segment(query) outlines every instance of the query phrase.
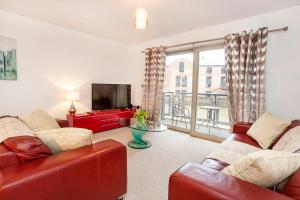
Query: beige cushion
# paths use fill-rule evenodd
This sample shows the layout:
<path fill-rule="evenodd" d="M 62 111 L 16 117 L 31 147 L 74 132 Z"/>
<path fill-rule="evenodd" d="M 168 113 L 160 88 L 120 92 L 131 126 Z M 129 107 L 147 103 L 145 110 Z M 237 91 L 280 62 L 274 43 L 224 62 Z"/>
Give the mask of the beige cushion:
<path fill-rule="evenodd" d="M 61 128 L 57 129 L 47 130 L 37 132 L 35 133 L 38 138 L 40 139 L 50 148 L 53 153 L 57 153 L 64 150 L 69 150 L 74 149 L 88 145 L 92 144 L 92 133 L 91 131 L 87 129 L 77 128 Z"/>
<path fill-rule="evenodd" d="M 39 109 L 31 113 L 26 115 L 20 116 L 20 119 L 26 124 L 34 131 L 36 132 L 37 131 L 48 130 L 53 129 L 60 128 L 60 127 L 56 120 L 54 119 L 44 111 Z"/>
<path fill-rule="evenodd" d="M 247 134 L 255 140 L 257 141 L 260 146 L 264 149 L 266 149 L 272 145 L 272 144 L 281 133 L 289 126 L 291 122 L 286 120 L 283 120 L 273 116 L 269 113 L 266 112 L 254 123 L 248 131 Z"/>
<path fill-rule="evenodd" d="M 274 145 L 272 149 L 274 150 L 281 151 L 294 152 L 300 149 L 300 126 L 298 126 L 296 127 L 291 129 L 282 136 L 278 142 Z"/>
<path fill-rule="evenodd" d="M 223 173 L 252 183 L 264 187 L 270 187 L 281 182 L 291 175 L 297 170 L 300 165 L 300 154 L 270 150 L 262 150 L 250 154 L 240 159 L 236 162 L 223 169 Z"/>
<path fill-rule="evenodd" d="M 207 156 L 207 158 L 209 158 L 222 161 L 226 163 L 231 164 L 235 162 L 239 159 L 246 155 L 247 155 L 256 151 L 261 151 L 261 148 L 256 147 L 242 142 L 229 140 L 226 140 L 220 144 L 218 148 Z"/>
<path fill-rule="evenodd" d="M 1 143 L 8 138 L 13 137 L 26 135 L 30 136 L 34 136 L 33 131 L 20 120 L 16 118 L 10 117 L 0 118 L 0 143 Z"/>

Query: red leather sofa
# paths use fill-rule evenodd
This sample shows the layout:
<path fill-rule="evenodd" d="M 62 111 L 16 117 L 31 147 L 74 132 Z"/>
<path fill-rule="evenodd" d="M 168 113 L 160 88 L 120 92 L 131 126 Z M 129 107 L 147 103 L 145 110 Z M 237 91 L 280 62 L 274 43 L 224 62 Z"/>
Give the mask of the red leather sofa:
<path fill-rule="evenodd" d="M 245 200 L 283 200 L 300 199 L 300 169 L 294 174 L 280 192 L 273 191 L 275 190 L 263 188 L 253 184 L 222 173 L 221 170 L 229 164 L 213 159 L 206 159 L 199 163 L 195 162 L 187 163 L 171 175 L 169 181 L 169 200 Z M 251 123 L 237 123 L 233 129 L 233 134 L 227 139 L 243 142 L 254 146 L 259 147 L 258 143 L 246 134 L 248 129 L 251 127 Z M 290 129 L 300 125 L 300 120 L 294 120 L 288 128 L 275 142 L 276 143 L 282 136 L 285 133 Z"/>
<path fill-rule="evenodd" d="M 126 147 L 118 142 L 111 140 L 107 140 L 74 150 L 67 151 L 47 157 L 21 163 L 18 159 L 15 153 L 9 150 L 2 144 L 0 144 L 0 199 L 3 200 L 114 200 L 118 199 L 126 193 L 127 189 L 127 156 Z M 59 124 L 63 127 L 69 124 L 65 121 L 59 121 Z"/>

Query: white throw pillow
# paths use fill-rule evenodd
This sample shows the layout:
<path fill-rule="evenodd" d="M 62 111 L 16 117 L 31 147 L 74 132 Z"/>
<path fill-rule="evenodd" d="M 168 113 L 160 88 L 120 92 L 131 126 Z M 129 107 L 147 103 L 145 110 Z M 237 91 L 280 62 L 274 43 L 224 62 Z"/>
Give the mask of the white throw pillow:
<path fill-rule="evenodd" d="M 1 143 L 8 138 L 13 137 L 26 135 L 29 136 L 34 136 L 33 131 L 20 120 L 16 118 L 12 117 L 6 117 L 0 119 L 0 143 Z"/>
<path fill-rule="evenodd" d="M 274 145 L 272 149 L 275 150 L 279 151 L 283 151 L 292 152 L 292 153 L 300 149 L 300 126 L 298 126 L 296 127 L 291 129 L 282 136 L 278 142 Z"/>
<path fill-rule="evenodd" d="M 20 116 L 20 119 L 26 124 L 34 131 L 36 132 L 39 131 L 47 130 L 60 128 L 60 127 L 56 120 L 54 119 L 44 111 L 39 109 L 31 113 L 26 115 Z"/>
<path fill-rule="evenodd" d="M 267 112 L 260 116 L 260 117 L 251 127 L 248 131 L 247 134 L 255 140 L 257 141 L 260 146 L 264 149 L 265 149 L 269 148 L 276 139 L 279 135 L 280 136 L 291 123 L 291 122 L 286 120 L 280 119 Z"/>
<path fill-rule="evenodd" d="M 69 150 L 79 148 L 88 145 L 92 144 L 92 131 L 88 130 L 89 129 L 75 128 L 60 128 L 58 129 L 46 130 L 37 132 L 35 133 L 38 138 L 40 139 L 51 149 L 52 153 L 58 153 L 61 151 L 65 150 Z"/>
<path fill-rule="evenodd" d="M 250 154 L 240 159 L 236 162 L 223 169 L 223 173 L 252 183 L 260 186 L 269 188 L 281 182 L 293 174 L 297 170 L 300 165 L 300 154 L 270 150 L 262 150 Z"/>

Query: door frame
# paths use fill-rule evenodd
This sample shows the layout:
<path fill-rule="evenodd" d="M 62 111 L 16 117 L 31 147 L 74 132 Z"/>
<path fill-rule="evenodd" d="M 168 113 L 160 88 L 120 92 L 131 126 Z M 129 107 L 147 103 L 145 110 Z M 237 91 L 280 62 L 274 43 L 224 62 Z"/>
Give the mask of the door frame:
<path fill-rule="evenodd" d="M 201 51 L 206 51 L 211 50 L 220 49 L 224 48 L 224 44 L 225 43 L 221 42 L 219 43 L 215 43 L 211 45 L 210 45 L 201 46 L 194 48 L 193 55 L 194 60 L 193 61 L 193 71 L 192 100 L 191 113 L 192 111 L 191 122 L 191 136 L 197 137 L 201 138 L 218 142 L 223 142 L 226 138 L 219 137 L 217 136 L 199 132 L 196 131 L 197 113 L 198 94 L 198 90 L 199 70 L 200 62 L 199 55 Z"/>
<path fill-rule="evenodd" d="M 191 47 L 187 48 L 181 48 L 176 50 L 168 51 L 167 52 L 167 56 L 181 55 L 182 54 L 192 53 L 194 57 L 194 52 L 193 48 L 189 48 Z M 191 125 L 189 129 L 187 128 L 183 128 L 172 125 L 166 125 L 169 129 L 179 131 L 184 133 L 189 134 L 191 135 L 192 131 L 191 132 L 192 128 L 191 130 L 192 123 L 192 120 L 190 120 L 190 123 Z M 192 86 L 192 92 L 193 90 L 193 84 Z M 192 94 L 192 100 L 193 98 L 193 92 Z M 193 66 L 193 71 L 194 69 L 194 64 Z M 191 109 L 192 111 L 192 106 Z M 191 117 L 192 119 L 192 114 Z M 193 76 L 194 78 L 194 75 Z"/>
<path fill-rule="evenodd" d="M 190 125 L 190 129 L 182 128 L 170 125 L 167 125 L 168 128 L 174 130 L 182 132 L 189 134 L 194 137 L 202 138 L 207 140 L 211 140 L 217 142 L 221 142 L 225 140 L 225 138 L 220 137 L 213 135 L 209 135 L 204 133 L 196 132 L 197 111 L 198 91 L 199 69 L 199 54 L 201 51 L 218 49 L 223 48 L 224 48 L 224 42 L 222 41 L 217 43 L 198 45 L 187 48 L 176 49 L 178 50 L 167 51 L 167 56 L 170 55 L 178 55 L 186 53 L 193 53 L 193 64 L 192 85 L 192 95 L 191 114 Z"/>

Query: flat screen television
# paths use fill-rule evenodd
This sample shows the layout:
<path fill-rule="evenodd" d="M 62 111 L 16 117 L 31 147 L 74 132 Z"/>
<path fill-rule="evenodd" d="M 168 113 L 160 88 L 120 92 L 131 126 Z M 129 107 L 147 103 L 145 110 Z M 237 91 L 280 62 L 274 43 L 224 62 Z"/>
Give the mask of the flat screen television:
<path fill-rule="evenodd" d="M 116 109 L 120 109 L 127 108 L 131 107 L 131 85 L 127 84 L 97 84 L 93 83 L 92 86 L 92 110 Z"/>

